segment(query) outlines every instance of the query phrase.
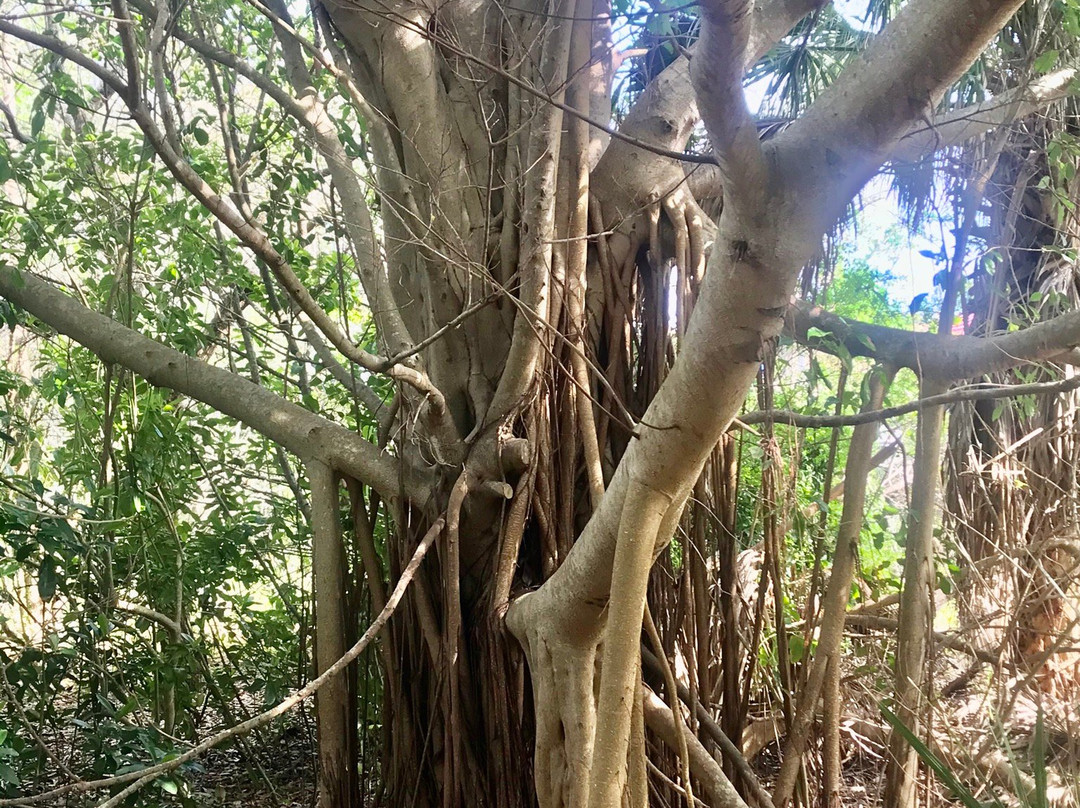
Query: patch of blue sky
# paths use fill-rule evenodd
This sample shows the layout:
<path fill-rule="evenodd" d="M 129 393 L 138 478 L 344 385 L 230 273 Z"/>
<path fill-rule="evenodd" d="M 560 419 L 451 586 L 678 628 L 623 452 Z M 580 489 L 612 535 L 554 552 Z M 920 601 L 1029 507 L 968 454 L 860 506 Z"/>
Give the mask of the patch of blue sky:
<path fill-rule="evenodd" d="M 859 30 L 870 30 L 870 25 L 867 23 L 869 0 L 834 0 L 834 7 L 853 27 Z"/>
<path fill-rule="evenodd" d="M 925 294 L 932 298 L 939 292 L 932 281 L 942 266 L 923 253 L 952 253 L 951 225 L 931 213 L 920 232 L 909 232 L 888 175 L 878 175 L 864 188 L 859 200 L 856 227 L 845 230 L 844 249 L 852 257 L 864 261 L 883 278 L 890 298 L 905 307 L 917 296 Z M 630 0 L 625 7 L 626 16 L 615 16 L 613 31 L 617 51 L 633 48 L 647 18 L 640 15 L 651 7 L 640 0 Z M 867 19 L 870 0 L 834 0 L 835 9 L 856 29 L 869 30 Z M 766 77 L 743 87 L 749 109 L 756 113 L 762 108 L 771 80 Z M 625 62 L 616 77 L 616 85 L 626 78 L 631 65 Z M 948 210 L 947 201 L 941 201 L 940 210 Z M 668 6 L 680 5 L 669 1 Z"/>
<path fill-rule="evenodd" d="M 932 211 L 921 229 L 914 232 L 909 230 L 888 176 L 879 174 L 862 190 L 855 231 L 848 244 L 852 255 L 863 260 L 884 278 L 889 296 L 896 302 L 906 306 L 919 295 L 926 294 L 933 297 L 935 293 L 934 277 L 943 266 L 927 253 L 951 255 L 953 246 L 951 224 Z"/>

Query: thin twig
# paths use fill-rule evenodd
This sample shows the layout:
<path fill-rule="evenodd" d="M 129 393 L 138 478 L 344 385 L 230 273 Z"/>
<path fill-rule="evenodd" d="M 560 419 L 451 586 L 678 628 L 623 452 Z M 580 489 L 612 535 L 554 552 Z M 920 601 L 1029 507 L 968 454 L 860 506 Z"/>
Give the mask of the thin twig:
<path fill-rule="evenodd" d="M 746 425 L 770 422 L 777 424 L 806 428 L 817 428 L 851 426 L 890 419 L 918 411 L 926 407 L 961 402 L 1067 392 L 1080 388 L 1080 375 L 1060 381 L 1010 385 L 973 386 L 954 389 L 945 393 L 918 399 L 907 404 L 877 410 L 837 416 L 822 416 L 808 415 L 788 410 L 768 410 L 746 413 L 737 420 Z"/>
<path fill-rule="evenodd" d="M 666 690 L 675 725 L 683 793 L 689 808 L 694 802 L 690 773 L 690 763 L 686 735 L 688 729 L 682 715 L 675 678 L 649 607 L 646 602 L 644 613 L 644 625 L 663 675 Z"/>
<path fill-rule="evenodd" d="M 28 144 L 32 141 L 31 137 L 25 134 L 20 128 L 13 112 L 9 106 L 0 100 L 0 111 L 7 120 L 11 133 L 18 141 L 24 145 Z"/>

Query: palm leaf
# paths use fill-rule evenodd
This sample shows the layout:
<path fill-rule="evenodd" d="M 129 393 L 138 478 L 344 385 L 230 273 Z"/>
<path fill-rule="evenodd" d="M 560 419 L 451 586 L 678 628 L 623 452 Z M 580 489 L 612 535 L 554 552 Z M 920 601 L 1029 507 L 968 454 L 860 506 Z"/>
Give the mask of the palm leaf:
<path fill-rule="evenodd" d="M 884 704 L 880 704 L 879 708 L 883 716 L 893 729 L 900 734 L 915 751 L 919 757 L 937 776 L 940 781 L 968 808 L 986 808 L 967 787 L 965 787 L 947 765 L 890 710 Z"/>

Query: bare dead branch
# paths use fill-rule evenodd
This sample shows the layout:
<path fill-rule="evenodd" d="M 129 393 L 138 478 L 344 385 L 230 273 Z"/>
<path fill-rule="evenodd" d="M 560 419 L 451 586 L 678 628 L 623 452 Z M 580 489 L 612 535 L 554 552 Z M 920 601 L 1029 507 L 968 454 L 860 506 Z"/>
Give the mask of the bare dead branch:
<path fill-rule="evenodd" d="M 688 734 L 687 741 L 691 766 L 694 773 L 708 796 L 709 804 L 717 808 L 749 808 L 725 775 L 723 771 L 703 745 L 693 734 Z M 659 735 L 661 739 L 673 749 L 677 748 L 676 732 L 676 719 L 670 710 L 656 694 L 647 690 L 644 699 L 645 720 L 650 728 Z"/>
<path fill-rule="evenodd" d="M 9 128 L 13 137 L 18 141 L 24 145 L 29 144 L 32 139 L 22 131 L 14 114 L 10 107 L 2 101 L 0 101 L 0 111 L 4 116 L 8 123 Z"/>
<path fill-rule="evenodd" d="M 810 415 L 787 410 L 759 411 L 748 413 L 740 417 L 741 422 L 749 425 L 769 422 L 802 428 L 829 428 L 851 426 L 886 420 L 916 412 L 928 406 L 973 401 L 1012 398 L 1029 395 L 1052 395 L 1080 389 L 1080 375 L 1069 378 L 1050 382 L 1009 385 L 976 385 L 961 387 L 940 395 L 923 398 L 903 405 L 844 415 Z"/>
<path fill-rule="evenodd" d="M 982 662 L 997 665 L 1001 660 L 1000 653 L 977 648 L 956 635 L 938 631 L 934 631 L 931 638 L 942 647 L 968 654 Z M 845 625 L 865 628 L 895 631 L 898 625 L 898 619 L 878 615 L 860 614 L 849 612 L 845 618 Z"/>
<path fill-rule="evenodd" d="M 147 607 L 136 604 L 124 602 L 117 602 L 112 604 L 113 608 L 130 613 L 143 618 L 157 623 L 165 628 L 174 635 L 178 637 L 184 633 L 181 625 L 177 621 L 162 613 Z"/>

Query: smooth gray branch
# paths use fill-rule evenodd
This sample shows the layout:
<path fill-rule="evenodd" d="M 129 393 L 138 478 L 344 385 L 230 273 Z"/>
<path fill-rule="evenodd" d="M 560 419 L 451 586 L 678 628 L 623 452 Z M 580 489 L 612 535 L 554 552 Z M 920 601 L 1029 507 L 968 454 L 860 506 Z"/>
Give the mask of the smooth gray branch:
<path fill-rule="evenodd" d="M 951 382 L 1004 370 L 1026 363 L 1044 361 L 1076 361 L 1071 350 L 1080 345 L 1080 312 L 1071 312 L 1017 331 L 987 338 L 910 331 L 851 320 L 797 301 L 790 306 L 784 332 L 800 343 L 828 352 L 836 352 L 842 347 L 849 355 L 869 357 L 913 370 L 922 377 Z M 811 337 L 810 328 L 818 329 Z"/>
<path fill-rule="evenodd" d="M 0 294 L 66 336 L 85 346 L 105 362 L 120 364 L 154 384 L 188 395 L 234 418 L 301 457 L 321 457 L 335 469 L 367 483 L 388 499 L 396 498 L 400 490 L 399 461 L 347 429 L 237 375 L 163 345 L 88 308 L 45 281 L 31 275 L 0 267 Z M 406 495 L 426 493 L 424 486 L 406 481 Z"/>

